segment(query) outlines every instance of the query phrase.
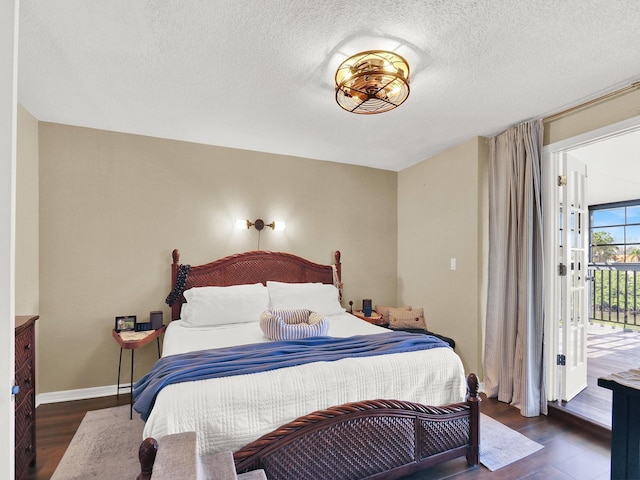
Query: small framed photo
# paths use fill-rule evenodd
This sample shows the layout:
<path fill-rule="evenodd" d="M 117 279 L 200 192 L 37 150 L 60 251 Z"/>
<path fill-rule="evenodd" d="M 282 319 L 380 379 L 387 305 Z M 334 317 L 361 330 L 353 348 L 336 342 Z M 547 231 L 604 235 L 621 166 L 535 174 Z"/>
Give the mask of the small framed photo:
<path fill-rule="evenodd" d="M 116 332 L 131 331 L 135 331 L 136 317 L 134 314 L 129 316 L 115 316 L 115 328 Z"/>

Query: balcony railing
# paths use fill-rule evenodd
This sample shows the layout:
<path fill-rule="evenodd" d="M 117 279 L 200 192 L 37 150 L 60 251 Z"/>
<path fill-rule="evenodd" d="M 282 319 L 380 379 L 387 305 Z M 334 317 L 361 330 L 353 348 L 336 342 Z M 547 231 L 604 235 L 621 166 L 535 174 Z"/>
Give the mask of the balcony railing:
<path fill-rule="evenodd" d="M 640 264 L 589 264 L 590 280 L 590 306 L 589 317 L 590 321 L 600 322 L 617 325 L 627 329 L 640 329 Z"/>

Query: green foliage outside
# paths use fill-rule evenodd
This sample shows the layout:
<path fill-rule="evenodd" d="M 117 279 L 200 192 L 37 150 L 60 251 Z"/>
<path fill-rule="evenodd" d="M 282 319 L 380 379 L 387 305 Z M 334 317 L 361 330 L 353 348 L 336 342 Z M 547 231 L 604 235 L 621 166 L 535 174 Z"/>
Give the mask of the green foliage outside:
<path fill-rule="evenodd" d="M 637 326 L 640 319 L 636 320 L 635 315 L 640 316 L 640 276 L 640 272 L 612 269 L 610 270 L 597 270 L 593 272 L 594 279 L 592 283 L 591 301 L 595 311 L 590 313 L 593 319 L 626 323 Z M 613 241 L 612 235 L 605 231 L 593 232 L 592 243 L 592 262 L 597 263 L 616 263 L 618 258 L 618 248 L 614 245 L 610 245 Z M 634 248 L 627 253 L 626 261 L 631 262 L 640 260 L 640 249 Z"/>
<path fill-rule="evenodd" d="M 600 270 L 595 272 L 595 305 L 606 310 L 629 310 L 640 309 L 640 275 L 634 281 L 634 272 L 630 271 L 608 270 Z"/>
<path fill-rule="evenodd" d="M 592 236 L 592 262 L 597 263 L 604 263 L 614 261 L 616 261 L 618 254 L 618 249 L 616 245 L 611 245 L 613 242 L 613 238 L 609 232 L 603 231 L 595 231 Z"/>

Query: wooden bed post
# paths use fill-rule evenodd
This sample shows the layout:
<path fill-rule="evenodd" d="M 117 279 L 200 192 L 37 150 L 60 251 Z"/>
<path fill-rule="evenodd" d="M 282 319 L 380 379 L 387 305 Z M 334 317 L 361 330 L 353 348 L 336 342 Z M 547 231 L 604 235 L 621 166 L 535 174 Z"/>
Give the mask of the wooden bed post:
<path fill-rule="evenodd" d="M 152 475 L 153 467 L 157 455 L 158 443 L 154 438 L 149 437 L 144 440 L 140 446 L 138 455 L 141 468 L 141 473 L 136 478 L 136 480 L 150 480 Z"/>
<path fill-rule="evenodd" d="M 477 465 L 479 462 L 480 434 L 479 430 L 480 412 L 480 405 L 481 399 L 478 394 L 479 382 L 477 376 L 472 372 L 467 378 L 467 394 L 464 400 L 469 403 L 471 408 L 470 423 L 470 437 L 469 450 L 467 454 L 467 462 L 471 465 Z"/>
<path fill-rule="evenodd" d="M 337 280 L 338 284 L 336 286 L 339 292 L 339 300 L 342 304 L 342 290 L 343 286 L 341 274 L 341 252 L 337 249 L 334 254 L 334 263 L 336 271 Z"/>
<path fill-rule="evenodd" d="M 180 253 L 178 249 L 174 249 L 172 252 L 172 258 L 173 260 L 171 268 L 172 268 L 172 280 L 171 289 L 174 290 L 179 266 Z"/>
<path fill-rule="evenodd" d="M 179 269 L 180 253 L 177 248 L 172 251 L 172 257 L 173 261 L 171 267 L 171 291 L 173 292 L 175 288 Z M 172 321 L 179 318 L 180 312 L 180 305 L 176 300 L 171 307 L 171 319 Z"/>

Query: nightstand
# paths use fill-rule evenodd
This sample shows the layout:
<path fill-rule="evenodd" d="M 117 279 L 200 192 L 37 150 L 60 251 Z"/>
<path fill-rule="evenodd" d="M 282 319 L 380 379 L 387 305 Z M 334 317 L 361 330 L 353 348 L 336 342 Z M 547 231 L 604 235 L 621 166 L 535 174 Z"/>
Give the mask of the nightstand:
<path fill-rule="evenodd" d="M 138 338 L 131 340 L 127 340 L 122 337 L 121 334 L 114 329 L 112 331 L 112 336 L 120 346 L 120 350 L 117 385 L 117 396 L 119 396 L 119 392 L 121 388 L 129 388 L 131 393 L 130 406 L 130 419 L 132 419 L 133 401 L 133 382 L 134 360 L 134 351 L 139 348 L 151 342 L 156 338 L 159 359 L 161 355 L 160 348 L 160 336 L 166 331 L 166 326 L 163 325 L 160 329 L 143 332 L 136 332 L 134 333 L 143 334 L 147 334 L 142 338 Z M 120 386 L 120 381 L 122 358 L 122 353 L 123 349 L 131 351 L 131 361 L 130 384 L 129 386 Z M 125 334 L 134 332 L 121 332 Z"/>
<path fill-rule="evenodd" d="M 371 316 L 367 317 L 365 316 L 363 311 L 359 310 L 355 310 L 351 313 L 355 316 L 359 318 L 375 325 L 386 327 L 388 323 L 384 317 L 376 312 L 377 311 L 372 311 Z"/>

